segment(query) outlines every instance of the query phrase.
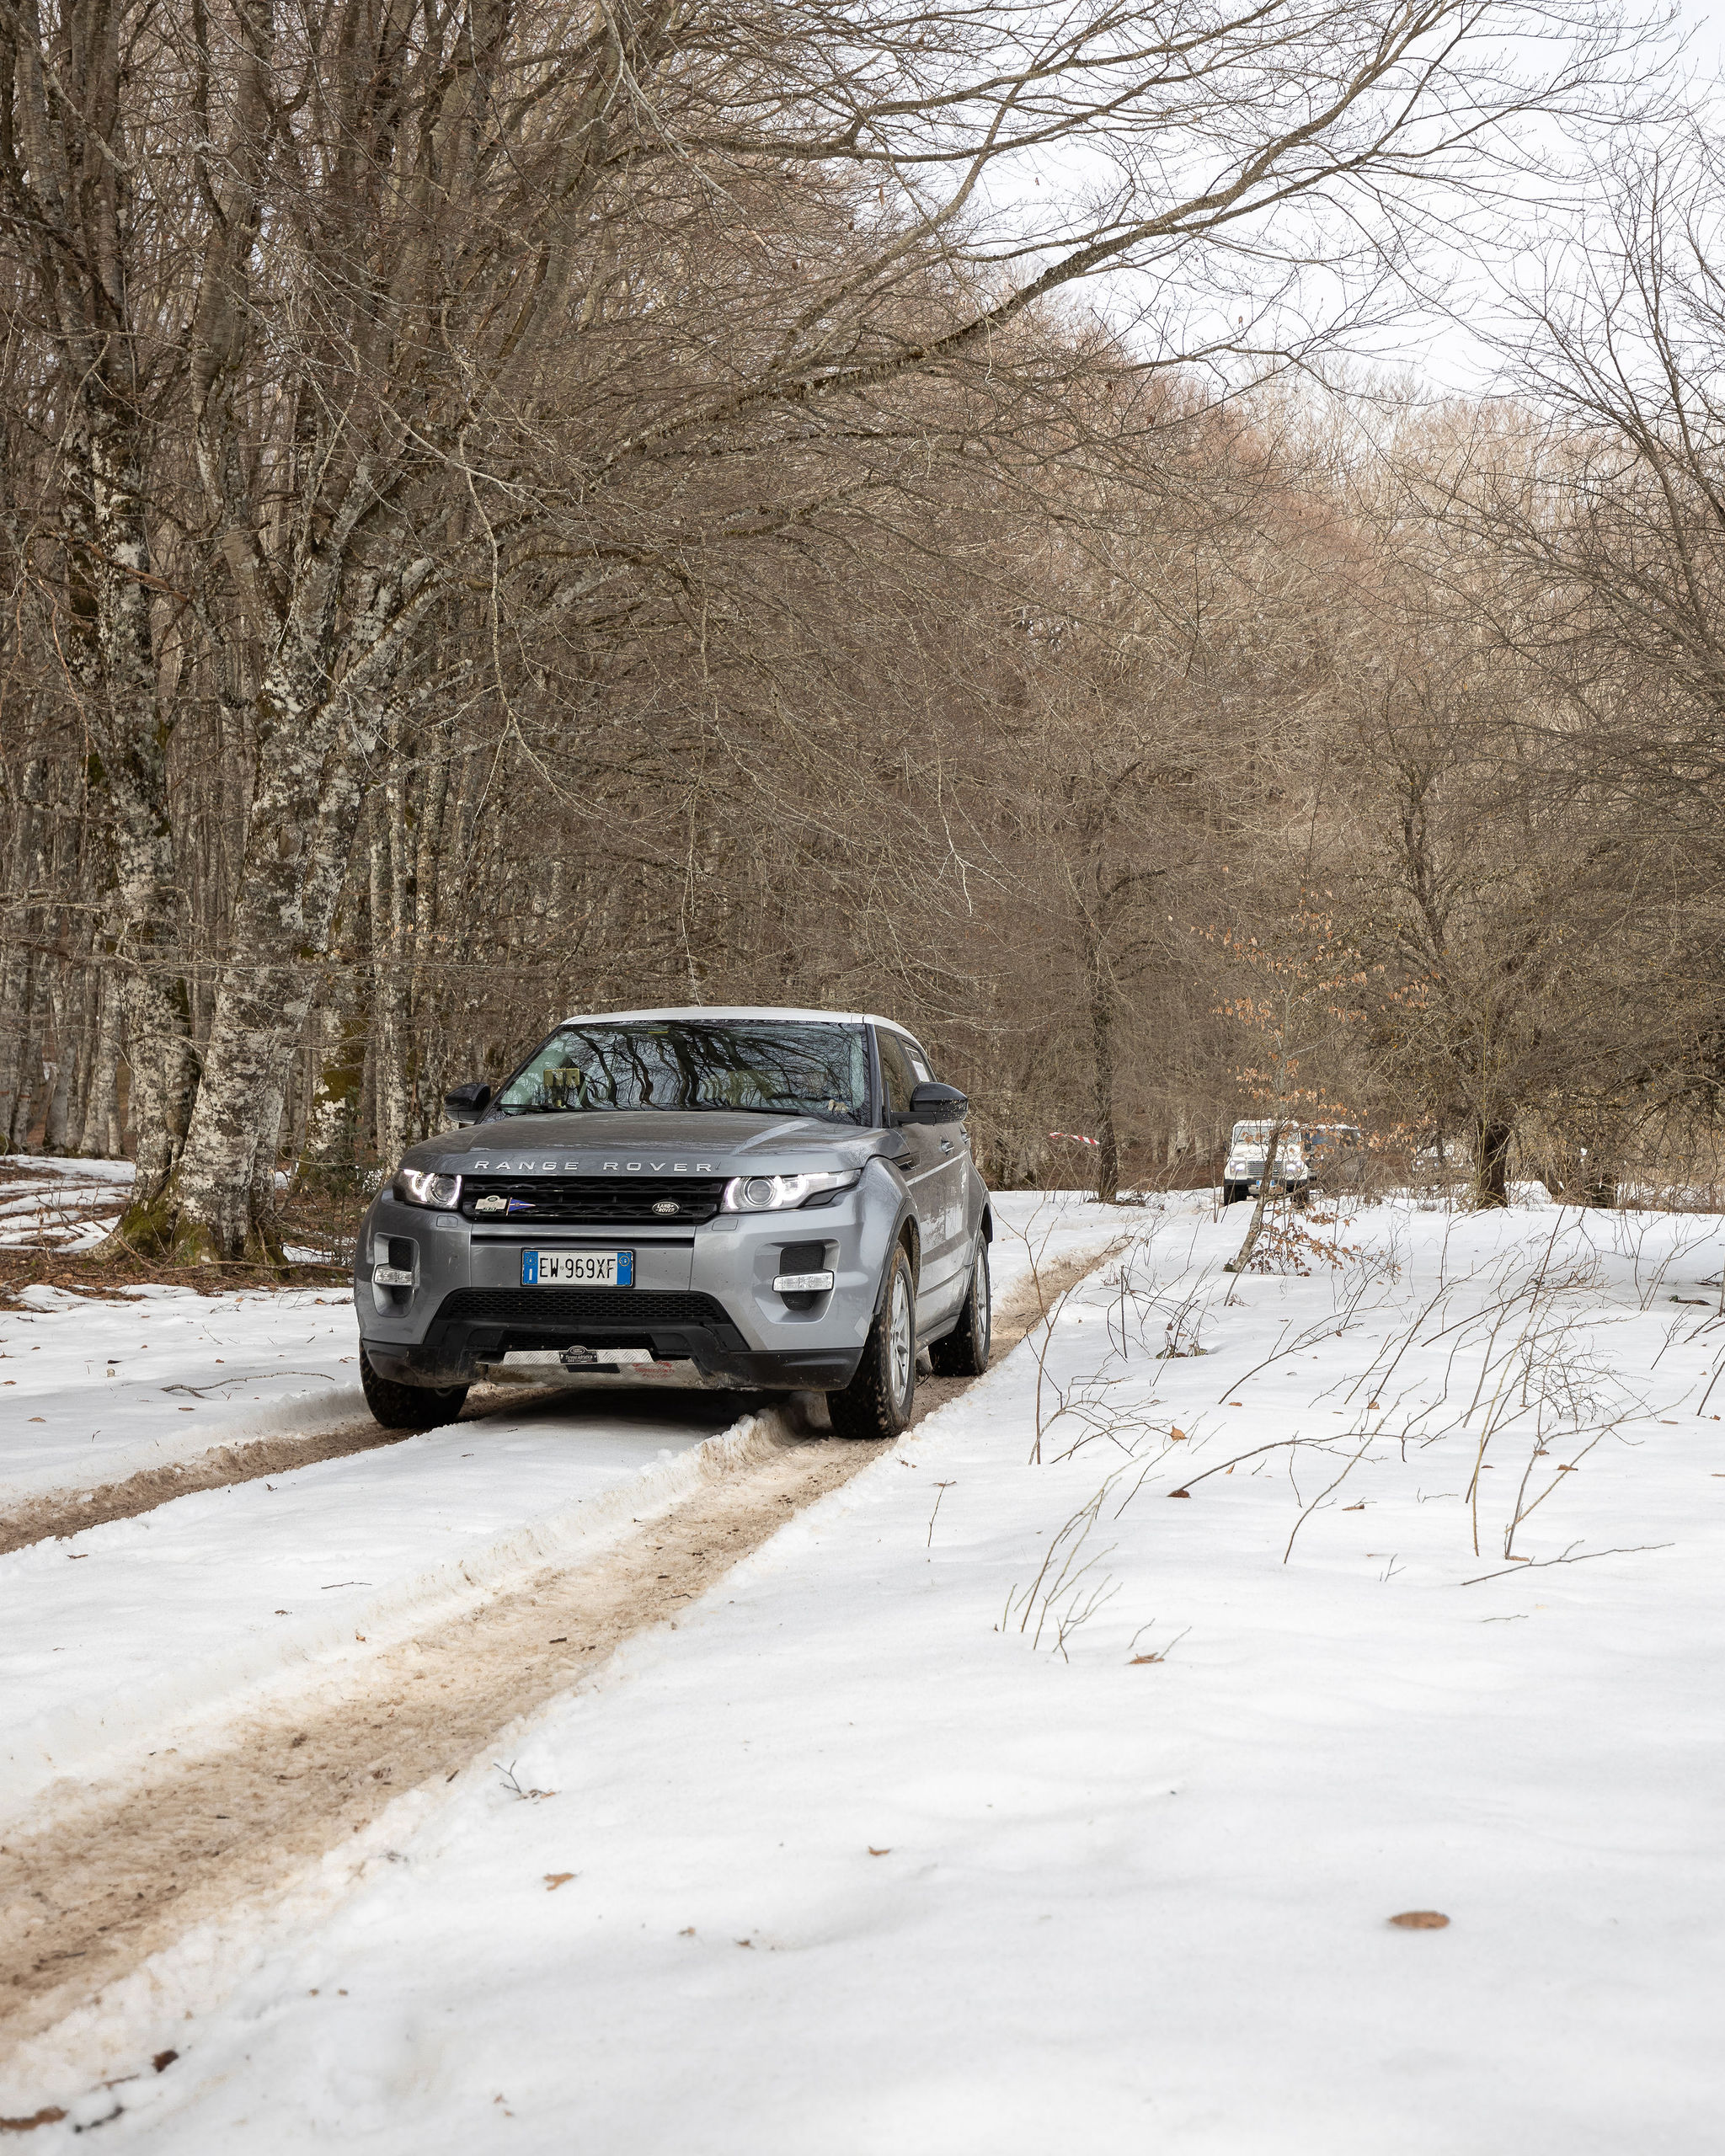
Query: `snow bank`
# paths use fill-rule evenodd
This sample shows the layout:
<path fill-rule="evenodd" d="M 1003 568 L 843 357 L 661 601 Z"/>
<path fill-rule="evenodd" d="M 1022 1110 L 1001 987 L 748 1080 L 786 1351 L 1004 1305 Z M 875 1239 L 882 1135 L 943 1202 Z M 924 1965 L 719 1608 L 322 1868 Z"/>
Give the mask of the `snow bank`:
<path fill-rule="evenodd" d="M 1707 2152 L 1717 2145 L 1724 1980 L 1717 1701 L 1725 1693 L 1725 1425 L 1717 1422 L 1718 1224 L 1526 1212 L 1466 1220 L 1385 1206 L 1327 1231 L 1355 1254 L 1276 1277 L 1220 1275 L 1242 1223 L 1171 1205 L 1132 1259 L 1069 1299 L 1055 1326 L 729 1575 L 702 1604 L 510 1740 L 521 1776 L 558 1796 L 521 1805 L 481 1770 L 385 1816 L 365 1865 L 341 1854 L 267 1926 L 198 1934 L 34 2060 L 6 2109 L 69 2101 L 78 2121 L 125 2105 L 109 2140 L 181 2156 L 337 2146 L 396 2156 L 490 2146 L 860 2156 L 1175 2149 L 1210 2156 Z M 182 2055 L 168 2073 L 77 2095 L 169 2045 Z M 1398 1930 L 1386 1919 L 1416 1908 L 1446 1913 L 1447 1929 Z"/>
<path fill-rule="evenodd" d="M 29 1308 L 0 1311 L 0 1509 L 51 1492 L 88 1489 L 145 1470 L 194 1460 L 214 1447 L 254 1436 L 328 1428 L 366 1412 L 358 1383 L 358 1331 L 350 1298 L 336 1289 L 246 1290 L 211 1296 L 175 1287 L 140 1289 L 119 1302 L 40 1286 L 25 1291 Z"/>

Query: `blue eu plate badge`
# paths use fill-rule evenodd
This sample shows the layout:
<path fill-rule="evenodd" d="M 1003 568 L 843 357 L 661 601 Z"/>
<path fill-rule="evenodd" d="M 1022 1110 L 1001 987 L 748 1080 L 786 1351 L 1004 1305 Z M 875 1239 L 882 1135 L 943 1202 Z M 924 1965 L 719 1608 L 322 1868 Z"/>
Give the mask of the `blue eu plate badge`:
<path fill-rule="evenodd" d="M 560 1286 L 630 1288 L 633 1285 L 633 1251 L 544 1251 L 527 1249 L 521 1252 L 521 1283 L 524 1287 Z"/>

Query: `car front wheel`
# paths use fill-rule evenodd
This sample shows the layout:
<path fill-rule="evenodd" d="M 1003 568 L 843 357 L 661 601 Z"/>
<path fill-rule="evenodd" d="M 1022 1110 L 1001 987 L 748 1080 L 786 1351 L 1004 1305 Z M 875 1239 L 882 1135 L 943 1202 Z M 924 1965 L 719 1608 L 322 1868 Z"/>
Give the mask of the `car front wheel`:
<path fill-rule="evenodd" d="M 914 1283 L 909 1255 L 901 1243 L 895 1247 L 889 1263 L 885 1290 L 855 1374 L 846 1387 L 827 1394 L 829 1417 L 835 1435 L 849 1439 L 890 1440 L 900 1435 L 909 1424 L 915 1395 L 916 1355 Z"/>
<path fill-rule="evenodd" d="M 360 1372 L 366 1400 L 375 1419 L 384 1428 L 408 1431 L 426 1431 L 458 1420 L 469 1389 L 465 1386 L 434 1389 L 405 1385 L 382 1377 L 373 1369 L 362 1345 L 360 1359 Z"/>

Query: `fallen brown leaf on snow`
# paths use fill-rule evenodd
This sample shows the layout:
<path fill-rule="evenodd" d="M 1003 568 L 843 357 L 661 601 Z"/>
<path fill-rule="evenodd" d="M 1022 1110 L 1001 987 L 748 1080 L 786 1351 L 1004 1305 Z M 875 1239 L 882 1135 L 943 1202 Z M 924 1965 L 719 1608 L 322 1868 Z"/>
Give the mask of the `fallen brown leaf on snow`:
<path fill-rule="evenodd" d="M 563 1884 L 566 1883 L 576 1876 L 571 1871 L 543 1875 L 547 1891 L 554 1891 Z"/>
<path fill-rule="evenodd" d="M 1433 1910 L 1412 1910 L 1393 1915 L 1387 1921 L 1397 1928 L 1418 1929 L 1447 1928 L 1450 1920 L 1446 1915 Z"/>

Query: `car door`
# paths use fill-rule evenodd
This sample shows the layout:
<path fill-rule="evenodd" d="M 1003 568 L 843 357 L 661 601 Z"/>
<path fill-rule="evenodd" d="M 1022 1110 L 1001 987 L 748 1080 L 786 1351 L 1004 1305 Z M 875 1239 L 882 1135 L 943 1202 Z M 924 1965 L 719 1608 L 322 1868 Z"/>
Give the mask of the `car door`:
<path fill-rule="evenodd" d="M 938 1264 L 942 1291 L 948 1308 L 957 1308 L 968 1288 L 970 1251 L 968 1231 L 971 1162 L 969 1134 L 963 1121 L 933 1127 L 940 1162 L 940 1182 L 943 1221 Z M 913 1075 L 919 1082 L 933 1082 L 937 1075 L 919 1043 L 906 1036 Z"/>
<path fill-rule="evenodd" d="M 918 1301 L 918 1326 L 932 1324 L 949 1315 L 960 1298 L 964 1274 L 964 1197 L 968 1147 L 960 1125 L 901 1125 L 901 1136 L 914 1142 L 914 1164 L 905 1171 L 912 1188 L 922 1243 Z M 888 1106 L 897 1108 L 896 1088 L 906 1108 L 915 1086 L 932 1077 L 927 1060 L 918 1043 L 895 1031 L 880 1027 L 878 1035 Z"/>
<path fill-rule="evenodd" d="M 885 1119 L 895 1126 L 900 1144 L 896 1156 L 916 1214 L 921 1248 L 916 1315 L 919 1327 L 941 1315 L 939 1257 L 943 1230 L 943 1171 L 945 1163 L 936 1141 L 938 1134 L 936 1127 L 900 1123 L 899 1119 L 908 1109 L 916 1080 L 905 1038 L 884 1027 L 875 1028 Z"/>

